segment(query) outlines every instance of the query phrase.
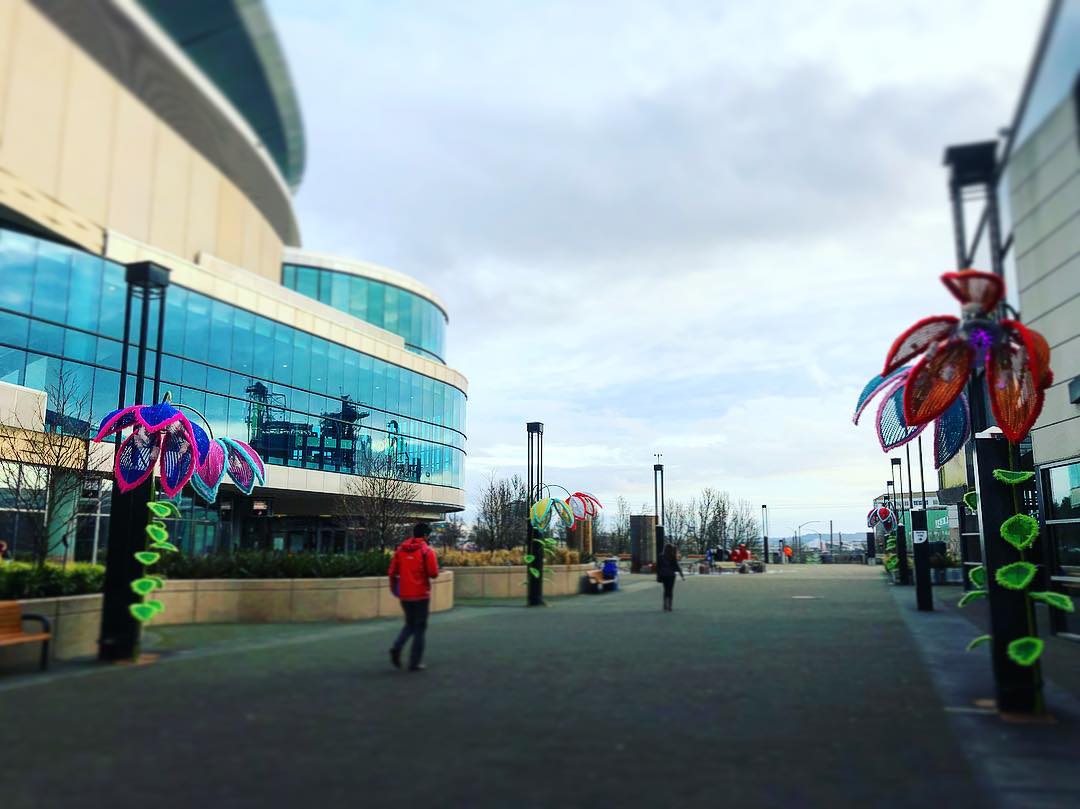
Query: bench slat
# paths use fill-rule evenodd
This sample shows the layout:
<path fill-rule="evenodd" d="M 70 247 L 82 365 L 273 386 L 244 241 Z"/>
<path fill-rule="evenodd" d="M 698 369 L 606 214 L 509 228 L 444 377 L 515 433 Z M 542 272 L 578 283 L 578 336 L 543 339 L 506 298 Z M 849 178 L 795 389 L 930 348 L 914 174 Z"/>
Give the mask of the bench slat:
<path fill-rule="evenodd" d="M 0 646 L 7 646 L 33 642 L 39 642 L 47 640 L 51 637 L 49 633 L 34 633 L 31 634 L 7 635 L 9 634 L 0 635 Z"/>

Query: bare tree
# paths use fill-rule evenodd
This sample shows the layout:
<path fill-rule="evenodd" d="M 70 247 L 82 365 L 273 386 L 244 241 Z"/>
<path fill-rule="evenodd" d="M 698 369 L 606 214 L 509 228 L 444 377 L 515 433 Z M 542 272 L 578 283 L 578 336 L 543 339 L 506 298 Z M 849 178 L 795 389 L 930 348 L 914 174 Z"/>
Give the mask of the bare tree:
<path fill-rule="evenodd" d="M 465 524 L 463 519 L 460 514 L 449 514 L 442 523 L 438 534 L 438 538 L 444 548 L 449 549 L 453 549 L 457 547 L 460 541 L 465 535 Z"/>
<path fill-rule="evenodd" d="M 682 551 L 691 523 L 690 513 L 687 505 L 679 501 L 667 501 L 664 508 L 665 516 L 665 539 Z"/>
<path fill-rule="evenodd" d="M 99 497 L 104 473 L 95 469 L 89 436 L 92 428 L 87 396 L 76 384 L 70 375 L 62 374 L 46 389 L 42 409 L 14 406 L 7 424 L 0 425 L 0 488 L 19 519 L 19 533 L 30 538 L 32 559 L 38 565 L 60 552 L 65 563 L 71 555 L 80 500 Z"/>
<path fill-rule="evenodd" d="M 526 510 L 527 494 L 524 481 L 517 475 L 504 479 L 497 479 L 493 471 L 481 493 L 474 534 L 474 541 L 484 550 L 507 549 L 524 546 L 526 541 L 526 521 L 528 517 Z"/>
<path fill-rule="evenodd" d="M 729 521 L 729 531 L 733 545 L 744 543 L 752 552 L 760 552 L 762 544 L 760 533 L 760 526 L 751 502 L 745 499 L 740 499 L 731 510 Z"/>
<path fill-rule="evenodd" d="M 390 453 L 372 455 L 368 473 L 362 476 L 348 476 L 341 500 L 342 517 L 347 525 L 357 528 L 362 538 L 360 544 L 365 549 L 377 548 L 384 550 L 397 543 L 402 526 L 408 522 L 414 510 L 414 504 L 418 493 L 416 485 L 403 478 L 407 473 Z"/>

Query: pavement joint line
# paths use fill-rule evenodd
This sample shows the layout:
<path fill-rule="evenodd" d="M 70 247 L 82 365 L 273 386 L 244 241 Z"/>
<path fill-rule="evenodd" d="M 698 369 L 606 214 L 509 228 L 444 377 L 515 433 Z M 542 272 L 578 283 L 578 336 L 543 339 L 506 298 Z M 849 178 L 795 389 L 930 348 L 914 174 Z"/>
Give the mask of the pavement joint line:
<path fill-rule="evenodd" d="M 204 659 L 225 655 L 252 652 L 367 634 L 386 627 L 392 621 L 375 619 L 358 624 L 334 627 L 311 633 L 272 637 L 262 640 L 237 643 L 229 640 L 221 640 L 202 647 L 177 651 L 154 649 L 146 649 L 146 653 L 166 651 L 153 665 L 158 666 L 176 662 Z M 127 665 L 97 665 L 87 662 L 85 666 L 56 672 L 27 674 L 0 684 L 0 693 L 8 692 L 101 674 L 133 670 L 140 667 Z M 473 610 L 463 606 L 459 612 L 454 610 L 432 616 L 432 620 L 440 618 L 439 623 L 467 620 L 485 615 L 486 610 Z"/>

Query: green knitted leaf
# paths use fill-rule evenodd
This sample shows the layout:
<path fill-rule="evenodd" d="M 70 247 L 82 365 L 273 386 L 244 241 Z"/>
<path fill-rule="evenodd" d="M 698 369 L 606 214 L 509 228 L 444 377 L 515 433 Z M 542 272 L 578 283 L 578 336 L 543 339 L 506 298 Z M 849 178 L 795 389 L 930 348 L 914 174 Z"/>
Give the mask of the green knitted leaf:
<path fill-rule="evenodd" d="M 523 558 L 524 562 L 528 565 L 528 564 L 532 564 L 535 560 L 535 555 L 531 554 L 526 554 Z"/>
<path fill-rule="evenodd" d="M 1012 641 L 1008 644 L 1007 651 L 1009 657 L 1017 664 L 1023 666 L 1031 666 L 1038 660 L 1044 650 L 1044 642 L 1037 637 L 1025 636 Z"/>
<path fill-rule="evenodd" d="M 1031 583 L 1037 572 L 1036 566 L 1029 562 L 1020 561 L 1009 564 L 998 569 L 995 577 L 998 584 L 1010 590 L 1023 590 Z"/>
<path fill-rule="evenodd" d="M 1064 594 L 1055 592 L 1045 591 L 1043 592 L 1035 592 L 1029 593 L 1030 597 L 1035 600 L 1040 601 L 1060 610 L 1071 613 L 1075 611 L 1075 605 L 1071 598 Z"/>
<path fill-rule="evenodd" d="M 975 638 L 967 644 L 966 651 L 970 651 L 991 640 L 991 635 L 985 634 Z"/>
<path fill-rule="evenodd" d="M 894 557 L 887 560 L 884 564 L 885 569 L 891 572 L 898 566 L 899 562 L 897 558 Z"/>
<path fill-rule="evenodd" d="M 1018 550 L 1022 550 L 1031 547 L 1039 533 L 1039 525 L 1037 520 L 1026 514 L 1016 514 L 1006 520 L 1000 527 L 1000 534 L 1007 542 Z"/>
<path fill-rule="evenodd" d="M 160 576 L 149 574 L 143 578 L 149 579 L 155 582 L 158 589 L 164 588 L 165 584 L 165 579 Z"/>
<path fill-rule="evenodd" d="M 1016 485 L 1027 481 L 1034 477 L 1034 472 L 1028 471 L 1017 471 L 1002 469 L 994 469 L 993 474 L 994 478 L 1000 482 L 1009 485 Z"/>
<path fill-rule="evenodd" d="M 984 566 L 980 565 L 971 569 L 968 574 L 970 581 L 978 587 L 983 588 L 986 584 L 986 571 Z"/>
<path fill-rule="evenodd" d="M 158 583 L 153 579 L 145 577 L 132 581 L 130 586 L 132 590 L 139 595 L 144 596 L 158 588 Z"/>
<path fill-rule="evenodd" d="M 978 494 L 974 491 L 969 491 L 963 497 L 963 501 L 969 510 L 974 512 L 978 510 Z"/>
<path fill-rule="evenodd" d="M 895 551 L 897 546 L 896 539 L 890 539 L 886 544 L 886 551 Z"/>
<path fill-rule="evenodd" d="M 163 612 L 165 608 L 164 605 L 160 600 L 153 599 L 151 600 L 146 600 L 144 603 L 154 609 L 155 613 Z"/>
<path fill-rule="evenodd" d="M 167 541 L 162 541 L 160 542 L 153 542 L 150 547 L 154 550 L 161 551 L 177 552 L 179 551 L 178 547 Z"/>
<path fill-rule="evenodd" d="M 529 566 L 528 569 L 529 573 L 535 578 L 540 578 L 541 574 L 537 568 Z"/>
<path fill-rule="evenodd" d="M 134 557 L 141 563 L 145 565 L 151 565 L 159 561 L 160 557 L 159 553 L 148 551 L 141 551 L 134 554 Z"/>
<path fill-rule="evenodd" d="M 161 525 L 156 523 L 152 523 L 146 526 L 145 531 L 146 534 L 152 542 L 163 542 L 168 540 L 169 536 L 168 531 Z"/>
<path fill-rule="evenodd" d="M 154 607 L 144 603 L 137 603 L 129 606 L 129 610 L 134 617 L 141 622 L 147 622 L 153 618 L 157 611 Z"/>
<path fill-rule="evenodd" d="M 161 501 L 154 501 L 147 504 L 148 509 L 155 515 L 162 518 L 172 518 L 181 516 L 179 510 L 175 503 L 167 500 Z"/>
<path fill-rule="evenodd" d="M 958 607 L 964 607 L 971 602 L 975 600 L 987 597 L 988 594 L 986 590 L 979 589 L 977 590 L 973 590 L 963 594 L 958 603 Z"/>

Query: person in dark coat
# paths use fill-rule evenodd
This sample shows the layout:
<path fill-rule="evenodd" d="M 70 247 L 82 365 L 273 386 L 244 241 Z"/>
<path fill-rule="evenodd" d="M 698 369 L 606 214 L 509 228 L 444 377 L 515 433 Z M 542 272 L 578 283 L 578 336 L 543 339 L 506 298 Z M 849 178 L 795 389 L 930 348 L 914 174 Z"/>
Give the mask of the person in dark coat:
<path fill-rule="evenodd" d="M 677 558 L 675 546 L 666 543 L 657 563 L 657 580 L 663 584 L 663 611 L 672 611 L 673 594 L 676 572 L 681 578 L 686 579 Z"/>

